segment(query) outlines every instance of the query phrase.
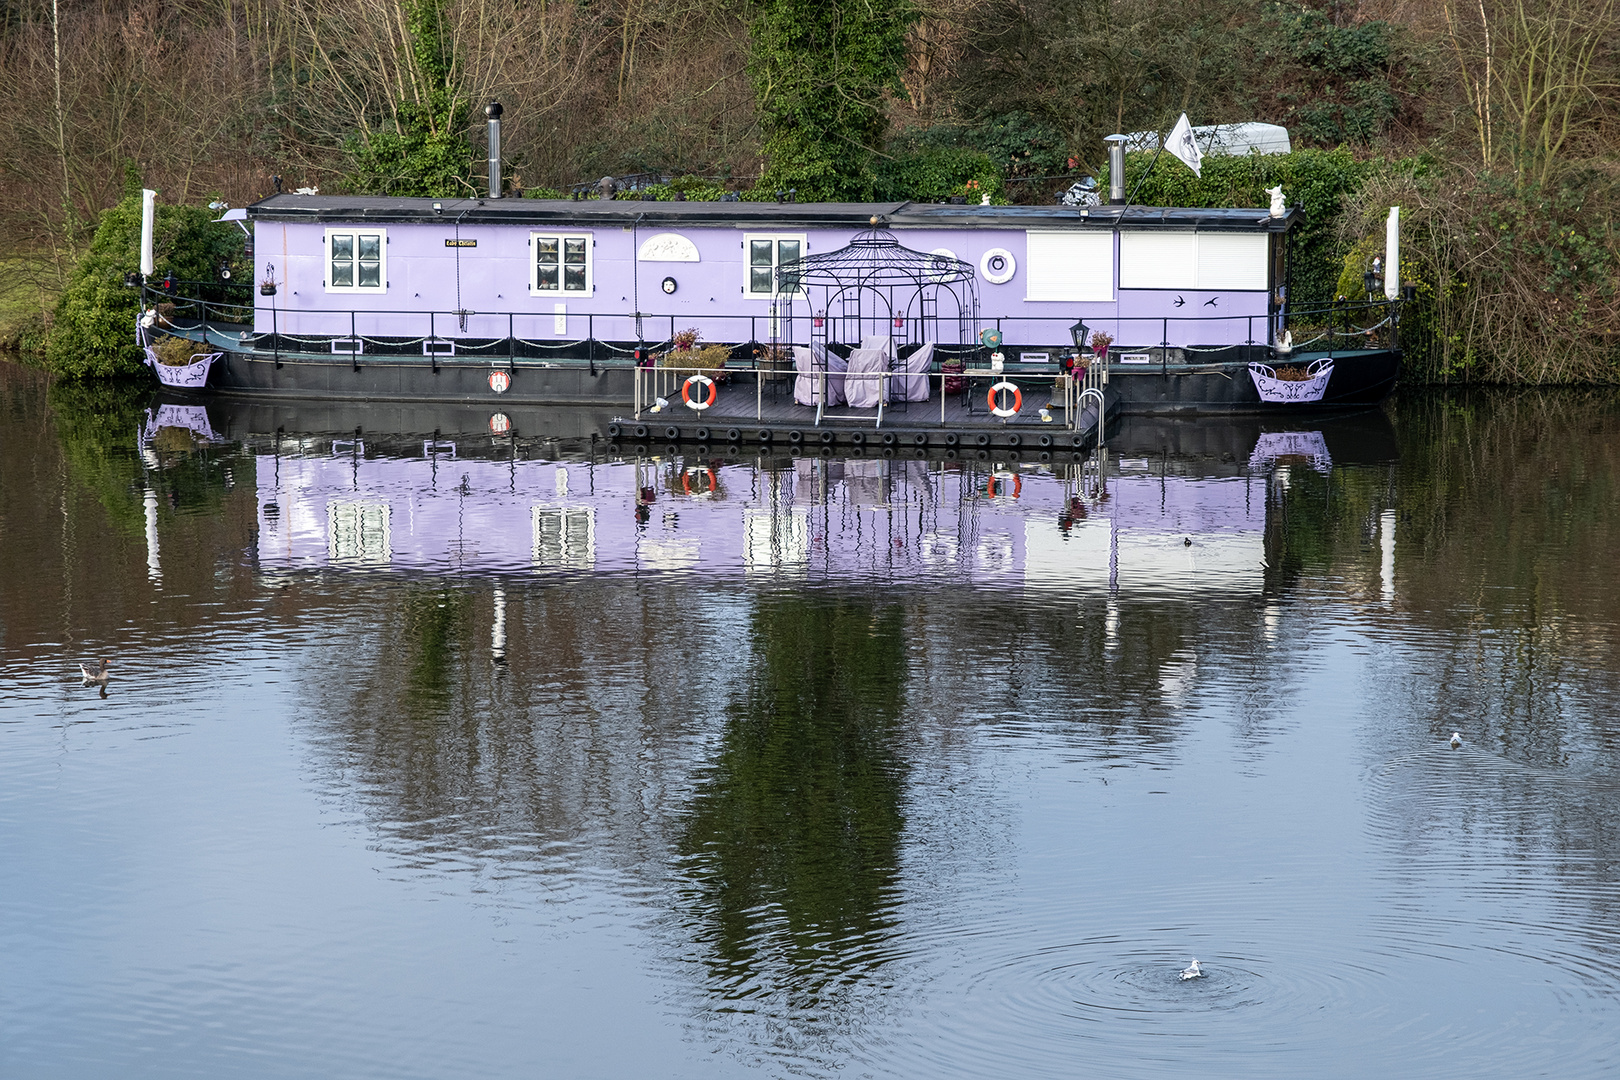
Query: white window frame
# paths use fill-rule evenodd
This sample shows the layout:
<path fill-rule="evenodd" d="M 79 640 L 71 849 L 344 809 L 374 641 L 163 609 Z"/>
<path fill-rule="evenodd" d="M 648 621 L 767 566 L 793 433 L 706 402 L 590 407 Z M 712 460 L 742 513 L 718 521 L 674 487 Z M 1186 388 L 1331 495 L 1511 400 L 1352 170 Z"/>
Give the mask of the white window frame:
<path fill-rule="evenodd" d="M 775 284 L 775 275 L 781 264 L 779 241 L 797 241 L 800 245 L 800 259 L 809 253 L 808 233 L 770 232 L 752 232 L 742 234 L 742 261 L 741 274 L 742 294 L 745 299 L 768 301 L 773 299 L 778 295 Z M 752 292 L 752 242 L 767 240 L 772 241 L 772 289 L 768 292 Z"/>
<path fill-rule="evenodd" d="M 531 296 L 565 299 L 571 297 L 592 297 L 595 289 L 594 258 L 595 240 L 594 233 L 564 230 L 537 230 L 530 233 L 528 262 L 529 266 L 529 291 Z M 540 239 L 555 239 L 559 246 L 559 260 L 565 258 L 566 240 L 583 240 L 585 244 L 585 288 L 581 290 L 566 290 L 561 268 L 564 264 L 560 262 L 557 288 L 542 288 L 539 283 L 539 266 L 538 262 L 539 244 Z"/>
<path fill-rule="evenodd" d="M 387 256 L 388 250 L 388 236 L 385 228 L 364 226 L 341 226 L 325 228 L 323 247 L 323 275 L 326 293 L 386 293 L 388 286 Z M 334 285 L 333 236 L 347 236 L 353 238 L 353 257 L 354 271 L 351 285 Z M 360 269 L 359 247 L 361 235 L 368 236 L 375 235 L 378 239 L 378 285 L 359 285 Z"/>

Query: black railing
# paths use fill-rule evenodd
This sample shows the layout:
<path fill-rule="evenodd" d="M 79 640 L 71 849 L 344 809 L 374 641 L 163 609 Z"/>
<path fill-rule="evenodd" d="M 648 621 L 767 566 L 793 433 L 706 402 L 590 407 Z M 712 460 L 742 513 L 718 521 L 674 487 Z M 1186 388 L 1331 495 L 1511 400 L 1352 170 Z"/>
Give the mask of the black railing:
<path fill-rule="evenodd" d="M 787 318 L 770 314 L 663 314 L 624 312 L 512 312 L 282 309 L 270 303 L 271 331 L 241 337 L 241 327 L 254 323 L 255 299 L 249 284 L 168 280 L 166 288 L 155 279 L 142 287 L 143 304 L 158 309 L 158 328 L 187 333 L 225 326 L 246 344 L 269 352 L 352 356 L 429 358 L 436 369 L 441 360 L 460 357 L 482 360 L 561 360 L 590 363 L 649 363 L 653 354 L 668 351 L 681 328 L 699 323 L 706 340 L 730 344 L 732 363 L 754 366 L 759 354 L 795 344 L 780 337 Z M 1332 351 L 1385 346 L 1394 342 L 1400 302 L 1379 299 L 1291 308 L 1280 314 L 1102 317 L 1085 319 L 1086 337 L 1098 330 L 1111 336 L 1110 356 L 1148 354 L 1152 364 L 1246 361 L 1274 349 L 1285 330 L 1293 332 L 1295 350 Z M 1042 363 L 1055 366 L 1076 350 L 1071 335 L 1072 317 L 1018 316 L 984 318 L 979 325 L 999 331 L 1008 361 L 1022 362 L 1024 353 L 1046 354 Z M 864 319 L 861 329 L 888 330 L 896 341 L 922 340 L 937 329 L 925 319 L 907 316 L 896 326 L 886 319 Z M 941 359 L 987 357 L 990 350 L 975 340 L 936 343 Z M 1201 341 L 1171 330 L 1192 326 L 1224 328 Z M 809 330 L 815 320 L 795 317 L 791 325 Z M 297 333 L 283 324 L 295 318 Z"/>

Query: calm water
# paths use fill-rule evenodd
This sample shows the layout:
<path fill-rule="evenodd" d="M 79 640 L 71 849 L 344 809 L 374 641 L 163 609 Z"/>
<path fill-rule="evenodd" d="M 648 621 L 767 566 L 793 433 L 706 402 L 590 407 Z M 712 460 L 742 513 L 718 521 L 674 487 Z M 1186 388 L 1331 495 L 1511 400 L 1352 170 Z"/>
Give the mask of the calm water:
<path fill-rule="evenodd" d="M 0 1076 L 358 1077 L 1613 1076 L 1620 1065 L 1620 402 L 1612 397 L 1411 398 L 1331 424 L 1127 425 L 1099 467 L 972 460 L 612 457 L 518 419 L 516 440 L 490 438 L 485 414 L 161 409 L 144 395 L 56 386 L 0 364 Z M 79 663 L 112 660 L 106 691 L 81 684 Z M 1194 956 L 1207 977 L 1177 981 Z"/>

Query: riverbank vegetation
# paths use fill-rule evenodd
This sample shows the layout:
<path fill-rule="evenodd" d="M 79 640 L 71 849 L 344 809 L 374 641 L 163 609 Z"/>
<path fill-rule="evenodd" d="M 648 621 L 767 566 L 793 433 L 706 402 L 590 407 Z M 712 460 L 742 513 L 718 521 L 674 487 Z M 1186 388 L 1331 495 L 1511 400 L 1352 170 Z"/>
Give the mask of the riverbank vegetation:
<path fill-rule="evenodd" d="M 1141 186 L 1141 201 L 1265 206 L 1263 187 L 1278 181 L 1309 217 L 1299 237 L 1304 296 L 1330 299 L 1370 261 L 1389 205 L 1403 206 L 1404 275 L 1419 291 L 1403 327 L 1411 381 L 1548 383 L 1620 381 L 1620 132 L 1614 107 L 1620 85 L 1620 0 L 1310 0 L 906 0 L 877 7 L 803 0 L 291 0 L 16 0 L 0 25 L 0 168 L 9 194 L 0 210 L 0 341 L 37 351 L 76 325 L 63 305 L 105 212 L 124 197 L 129 167 L 169 205 L 246 204 L 282 187 L 448 196 L 477 190 L 483 102 L 502 100 L 507 183 L 530 194 L 556 193 L 607 175 L 654 174 L 664 195 L 765 197 L 937 199 L 956 194 L 1039 203 L 1104 165 L 1104 134 L 1166 128 L 1185 110 L 1196 124 L 1260 120 L 1288 126 L 1297 152 L 1285 158 L 1211 161 L 1202 181 L 1165 157 Z M 1152 155 L 1132 155 L 1133 187 Z"/>

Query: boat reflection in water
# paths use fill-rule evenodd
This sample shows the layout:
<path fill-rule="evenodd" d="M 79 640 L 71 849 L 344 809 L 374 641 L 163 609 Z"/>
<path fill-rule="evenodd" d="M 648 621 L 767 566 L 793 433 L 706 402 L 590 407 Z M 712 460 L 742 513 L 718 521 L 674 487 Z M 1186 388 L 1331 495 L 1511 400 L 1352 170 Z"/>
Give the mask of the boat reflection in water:
<path fill-rule="evenodd" d="M 675 573 L 710 580 L 868 581 L 1120 594 L 1259 593 L 1265 585 L 1268 486 L 1298 467 L 1325 472 L 1334 458 L 1323 430 L 1271 431 L 1222 424 L 1220 450 L 1185 454 L 1162 444 L 1166 423 L 1136 420 L 1114 440 L 1118 448 L 1077 464 L 947 457 L 825 457 L 773 454 L 610 456 L 588 443 L 544 443 L 509 437 L 367 433 L 279 435 L 247 440 L 256 446 L 260 517 L 258 564 L 264 573 L 388 571 L 409 575 L 612 574 Z"/>

